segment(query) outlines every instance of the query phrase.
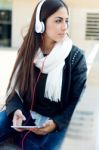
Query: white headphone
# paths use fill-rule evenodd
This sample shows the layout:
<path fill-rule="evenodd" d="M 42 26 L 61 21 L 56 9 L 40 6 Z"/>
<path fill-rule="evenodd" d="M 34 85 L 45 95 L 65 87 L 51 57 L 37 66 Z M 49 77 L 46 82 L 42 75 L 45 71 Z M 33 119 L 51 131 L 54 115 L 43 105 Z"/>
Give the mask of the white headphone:
<path fill-rule="evenodd" d="M 43 33 L 45 29 L 45 27 L 43 21 L 40 21 L 40 11 L 43 4 L 46 0 L 42 0 L 39 4 L 36 11 L 36 16 L 35 29 L 36 33 Z"/>

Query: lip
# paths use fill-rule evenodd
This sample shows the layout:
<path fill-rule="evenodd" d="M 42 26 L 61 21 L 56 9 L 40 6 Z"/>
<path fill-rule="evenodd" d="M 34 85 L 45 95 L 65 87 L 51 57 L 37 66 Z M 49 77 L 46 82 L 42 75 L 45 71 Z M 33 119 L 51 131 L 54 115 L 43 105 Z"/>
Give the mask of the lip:
<path fill-rule="evenodd" d="M 67 35 L 65 34 L 67 33 L 61 33 L 57 35 L 63 36 Z"/>

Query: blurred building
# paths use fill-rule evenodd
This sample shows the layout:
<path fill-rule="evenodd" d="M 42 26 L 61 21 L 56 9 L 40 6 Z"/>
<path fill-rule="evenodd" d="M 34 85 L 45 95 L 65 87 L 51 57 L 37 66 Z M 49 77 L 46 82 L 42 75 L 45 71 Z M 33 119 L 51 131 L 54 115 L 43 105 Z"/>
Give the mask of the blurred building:
<path fill-rule="evenodd" d="M 4 0 L 0 0 L 0 46 L 11 46 L 11 41 L 12 37 L 11 32 L 12 34 L 12 4 L 11 0 L 8 1 Z"/>
<path fill-rule="evenodd" d="M 17 48 L 19 47 L 23 39 L 23 37 L 26 33 L 33 13 L 34 8 L 36 4 L 39 0 L 28 0 L 30 1 L 24 0 L 0 0 L 0 46 L 5 46 Z M 69 5 L 70 13 L 70 24 L 69 33 L 73 41 L 79 46 L 84 49 L 90 49 L 99 39 L 99 0 L 74 0 L 76 1 L 69 0 L 65 0 L 68 5 Z"/>

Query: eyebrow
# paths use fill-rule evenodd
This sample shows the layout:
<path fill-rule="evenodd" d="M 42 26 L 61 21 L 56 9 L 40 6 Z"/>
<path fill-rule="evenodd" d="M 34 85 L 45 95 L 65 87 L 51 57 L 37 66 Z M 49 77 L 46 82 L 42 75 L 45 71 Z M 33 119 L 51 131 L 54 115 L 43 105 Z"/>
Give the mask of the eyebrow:
<path fill-rule="evenodd" d="M 54 17 L 57 19 L 63 19 L 65 18 L 59 17 Z M 69 19 L 69 17 L 68 17 L 64 19 Z"/>

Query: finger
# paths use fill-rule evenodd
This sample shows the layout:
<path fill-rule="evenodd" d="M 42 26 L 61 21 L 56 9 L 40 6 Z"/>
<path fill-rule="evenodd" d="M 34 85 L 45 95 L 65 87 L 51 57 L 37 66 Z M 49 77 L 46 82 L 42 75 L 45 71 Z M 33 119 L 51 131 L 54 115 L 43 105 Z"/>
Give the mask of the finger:
<path fill-rule="evenodd" d="M 25 129 L 15 128 L 14 128 L 16 131 L 21 132 L 25 131 Z"/>
<path fill-rule="evenodd" d="M 23 115 L 21 111 L 17 111 L 14 113 L 13 120 L 13 125 L 21 125 L 23 120 L 26 120 L 25 116 Z"/>
<path fill-rule="evenodd" d="M 48 127 L 40 127 L 42 128 L 37 128 L 31 129 L 31 132 L 35 132 L 33 133 L 41 135 L 46 135 L 49 131 Z"/>
<path fill-rule="evenodd" d="M 22 120 L 26 120 L 26 119 L 21 110 L 16 110 L 16 113 L 15 111 L 14 116 L 16 116 L 18 118 L 22 118 Z"/>
<path fill-rule="evenodd" d="M 32 132 L 38 135 L 43 135 L 47 134 L 47 133 L 41 130 L 32 130 L 34 129 L 30 130 Z"/>
<path fill-rule="evenodd" d="M 22 114 L 22 115 L 21 117 L 24 122 L 26 119 L 26 117 Z"/>
<path fill-rule="evenodd" d="M 17 124 L 17 120 L 16 116 L 14 116 L 12 122 L 13 122 L 13 126 L 15 126 Z"/>
<path fill-rule="evenodd" d="M 13 126 L 15 126 L 22 125 L 22 119 L 20 118 L 17 119 L 16 116 L 13 120 Z"/>
<path fill-rule="evenodd" d="M 25 121 L 26 119 L 27 118 L 23 115 L 22 111 L 18 111 L 17 116 L 18 117 Z"/>
<path fill-rule="evenodd" d="M 46 127 L 50 126 L 50 121 L 48 121 L 44 123 L 42 127 Z"/>

